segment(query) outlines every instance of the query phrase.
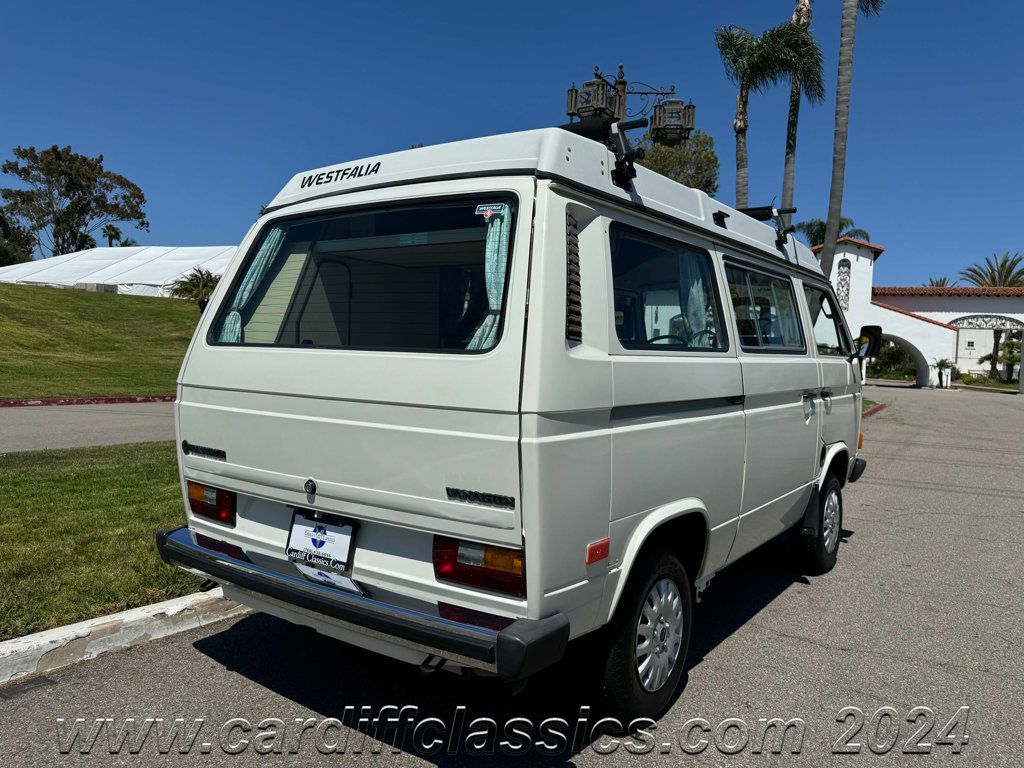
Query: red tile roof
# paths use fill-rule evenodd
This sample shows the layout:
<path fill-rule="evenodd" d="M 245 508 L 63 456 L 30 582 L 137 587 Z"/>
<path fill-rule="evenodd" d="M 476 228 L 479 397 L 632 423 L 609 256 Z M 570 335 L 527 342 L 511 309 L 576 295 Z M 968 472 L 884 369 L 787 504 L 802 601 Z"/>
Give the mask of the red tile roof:
<path fill-rule="evenodd" d="M 991 288 L 960 286 L 875 286 L 872 290 L 872 296 L 983 296 L 1006 297 L 1024 297 L 1024 287 L 997 287 Z"/>
<path fill-rule="evenodd" d="M 956 331 L 958 330 L 956 327 L 897 307 L 872 300 L 872 304 L 881 308 L 911 317 L 937 326 Z"/>
<path fill-rule="evenodd" d="M 884 247 L 859 239 L 844 236 L 837 239 L 837 244 L 846 242 L 865 247 L 873 251 L 876 259 L 885 250 Z M 816 245 L 811 249 L 814 253 L 818 253 L 822 247 L 821 245 Z"/>

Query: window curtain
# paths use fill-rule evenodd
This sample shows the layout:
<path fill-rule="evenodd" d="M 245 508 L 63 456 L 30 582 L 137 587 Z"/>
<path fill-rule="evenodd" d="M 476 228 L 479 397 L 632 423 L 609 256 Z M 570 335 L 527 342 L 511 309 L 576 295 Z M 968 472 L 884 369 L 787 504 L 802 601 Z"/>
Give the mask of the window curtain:
<path fill-rule="evenodd" d="M 218 341 L 229 343 L 242 343 L 242 318 L 241 311 L 245 308 L 270 266 L 284 238 L 284 227 L 276 226 L 269 231 L 234 295 L 231 307 L 223 322 Z"/>
<path fill-rule="evenodd" d="M 484 276 L 489 310 L 467 345 L 467 349 L 483 350 L 493 346 L 497 338 L 498 326 L 505 285 L 511 225 L 511 213 L 509 205 L 503 205 L 499 213 L 494 213 L 486 223 Z"/>
<path fill-rule="evenodd" d="M 707 304 L 702 271 L 698 262 L 691 253 L 681 250 L 678 253 L 680 306 L 687 323 L 687 331 L 690 336 L 689 344 L 698 347 L 710 346 L 710 342 L 707 334 L 699 335 L 707 327 Z"/>

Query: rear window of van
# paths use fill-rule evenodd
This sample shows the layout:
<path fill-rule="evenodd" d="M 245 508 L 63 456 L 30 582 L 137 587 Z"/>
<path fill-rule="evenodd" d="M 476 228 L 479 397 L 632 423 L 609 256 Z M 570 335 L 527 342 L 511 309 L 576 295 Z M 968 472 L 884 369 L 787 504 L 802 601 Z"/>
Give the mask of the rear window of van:
<path fill-rule="evenodd" d="M 408 351 L 483 352 L 495 346 L 502 330 L 516 200 L 500 195 L 364 208 L 282 220 L 268 225 L 248 255 L 220 309 L 209 339 L 213 344 Z"/>

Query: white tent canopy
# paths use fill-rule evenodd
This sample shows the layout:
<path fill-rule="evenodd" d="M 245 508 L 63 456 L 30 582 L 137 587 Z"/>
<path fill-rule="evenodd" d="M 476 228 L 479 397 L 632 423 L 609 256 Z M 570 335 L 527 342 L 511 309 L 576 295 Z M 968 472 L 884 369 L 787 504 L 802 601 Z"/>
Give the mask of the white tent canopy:
<path fill-rule="evenodd" d="M 60 287 L 93 286 L 123 294 L 158 296 L 169 296 L 171 283 L 199 267 L 218 275 L 222 275 L 236 250 L 235 246 L 177 247 L 144 246 L 140 247 L 100 247 L 46 259 L 41 259 L 0 268 L 0 283 L 17 283 Z"/>

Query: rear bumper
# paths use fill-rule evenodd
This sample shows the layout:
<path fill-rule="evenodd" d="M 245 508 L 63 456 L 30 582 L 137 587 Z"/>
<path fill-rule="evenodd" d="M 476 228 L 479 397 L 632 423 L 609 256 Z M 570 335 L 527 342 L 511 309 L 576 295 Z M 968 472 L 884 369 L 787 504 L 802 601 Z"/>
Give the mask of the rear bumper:
<path fill-rule="evenodd" d="M 522 680 L 562 658 L 569 636 L 569 624 L 564 614 L 558 613 L 540 620 L 519 619 L 504 629 L 497 631 L 451 621 L 432 615 L 405 609 L 308 581 L 298 576 L 292 577 L 198 546 L 185 526 L 156 533 L 157 549 L 164 562 L 197 571 L 213 579 L 327 616 L 358 632 L 375 636 L 428 653 L 489 671 L 508 681 Z"/>

